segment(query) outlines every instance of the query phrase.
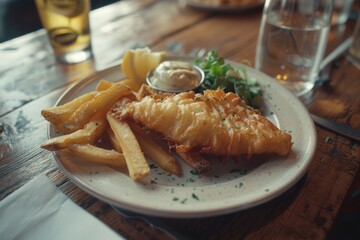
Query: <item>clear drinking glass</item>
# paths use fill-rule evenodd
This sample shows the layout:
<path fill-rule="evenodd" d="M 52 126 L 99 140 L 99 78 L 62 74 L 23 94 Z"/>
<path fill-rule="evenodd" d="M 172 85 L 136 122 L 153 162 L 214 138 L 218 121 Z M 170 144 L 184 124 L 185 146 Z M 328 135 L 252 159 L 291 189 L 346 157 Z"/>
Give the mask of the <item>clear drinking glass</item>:
<path fill-rule="evenodd" d="M 331 20 L 333 5 L 333 0 L 266 0 L 261 23 L 256 53 L 256 58 L 255 67 L 261 71 L 276 79 L 291 91 L 297 96 L 302 96 L 313 88 L 319 73 L 319 67 L 325 52 Z"/>

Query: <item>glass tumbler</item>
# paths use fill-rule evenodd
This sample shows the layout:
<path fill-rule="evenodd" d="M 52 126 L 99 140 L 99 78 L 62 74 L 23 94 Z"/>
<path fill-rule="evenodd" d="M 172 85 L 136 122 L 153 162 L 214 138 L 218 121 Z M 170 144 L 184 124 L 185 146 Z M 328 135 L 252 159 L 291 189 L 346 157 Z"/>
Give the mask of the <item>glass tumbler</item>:
<path fill-rule="evenodd" d="M 274 78 L 299 97 L 310 91 L 314 86 L 319 74 L 319 67 L 325 52 L 331 21 L 333 6 L 333 0 L 266 0 L 262 16 L 256 53 L 255 67 L 259 70 L 269 75 Z"/>

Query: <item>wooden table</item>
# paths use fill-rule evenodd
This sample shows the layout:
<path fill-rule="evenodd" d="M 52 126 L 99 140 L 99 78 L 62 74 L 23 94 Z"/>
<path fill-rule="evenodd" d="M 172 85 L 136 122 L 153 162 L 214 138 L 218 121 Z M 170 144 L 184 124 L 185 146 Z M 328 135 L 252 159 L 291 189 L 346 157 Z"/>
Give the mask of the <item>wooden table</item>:
<path fill-rule="evenodd" d="M 197 48 L 216 49 L 221 56 L 236 61 L 247 59 L 254 63 L 255 50 L 261 14 L 261 8 L 230 14 L 222 14 L 196 10 L 179 6 L 176 1 L 130 0 L 118 2 L 96 10 L 91 13 L 91 19 L 94 59 L 80 64 L 66 65 L 56 61 L 44 30 L 40 30 L 0 44 L 0 199 L 4 198 L 38 175 L 45 174 L 67 195 L 76 203 L 128 239 L 169 239 L 165 233 L 150 226 L 142 220 L 127 218 L 119 214 L 109 205 L 87 194 L 70 181 L 57 165 L 51 153 L 40 148 L 39 144 L 47 139 L 47 124 L 40 114 L 40 110 L 53 105 L 66 88 L 95 71 L 102 70 L 119 61 L 126 50 L 135 46 L 149 46 L 154 50 L 163 50 L 170 46 L 181 46 L 183 53 L 188 53 Z M 342 206 L 350 193 L 349 190 L 355 178 L 359 178 L 360 144 L 316 125 L 317 139 L 316 153 L 305 176 L 293 187 L 285 193 L 273 200 L 254 208 L 222 216 L 196 219 L 159 219 L 185 236 L 191 239 L 324 239 L 330 236 Z M 316 91 L 313 102 L 309 106 L 310 111 L 341 123 L 360 129 L 360 100 L 359 96 L 360 84 L 360 71 L 344 58 L 340 58 L 332 69 L 330 81 Z M 334 27 L 329 38 L 328 52 L 350 35 L 354 26 L 354 21 L 349 21 L 346 26 Z"/>

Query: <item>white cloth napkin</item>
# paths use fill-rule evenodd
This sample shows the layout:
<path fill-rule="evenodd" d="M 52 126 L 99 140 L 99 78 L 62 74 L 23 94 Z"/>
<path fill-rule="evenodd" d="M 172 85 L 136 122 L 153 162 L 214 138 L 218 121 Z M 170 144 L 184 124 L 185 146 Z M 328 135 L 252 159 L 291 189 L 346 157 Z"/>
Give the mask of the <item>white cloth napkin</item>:
<path fill-rule="evenodd" d="M 80 207 L 73 202 L 56 187 L 45 175 L 36 178 L 5 198 L 0 203 L 0 238 L 6 240 L 14 239 L 39 240 L 43 239 L 60 240 L 70 240 L 74 239 L 79 240 L 84 239 L 88 240 L 97 239 L 118 240 L 123 238 L 103 223 Z"/>

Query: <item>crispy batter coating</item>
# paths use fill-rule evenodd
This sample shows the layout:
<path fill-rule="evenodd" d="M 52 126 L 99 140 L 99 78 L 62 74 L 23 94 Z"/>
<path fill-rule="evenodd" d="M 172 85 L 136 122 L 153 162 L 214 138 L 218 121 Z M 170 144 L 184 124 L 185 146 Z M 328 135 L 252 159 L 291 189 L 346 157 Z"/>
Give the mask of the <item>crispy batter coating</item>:
<path fill-rule="evenodd" d="M 280 130 L 269 120 L 257 111 L 246 105 L 235 93 L 226 93 L 219 89 L 217 90 L 207 90 L 202 94 L 196 94 L 193 92 L 188 92 L 176 94 L 159 93 L 144 97 L 141 101 L 128 103 L 119 108 L 113 109 L 113 116 L 122 121 L 131 121 L 143 126 L 161 135 L 167 140 L 175 145 L 176 151 L 180 153 L 204 153 L 219 156 L 238 156 L 244 154 L 250 156 L 254 154 L 261 154 L 268 153 L 282 155 L 287 155 L 291 149 L 292 143 L 290 134 Z"/>

